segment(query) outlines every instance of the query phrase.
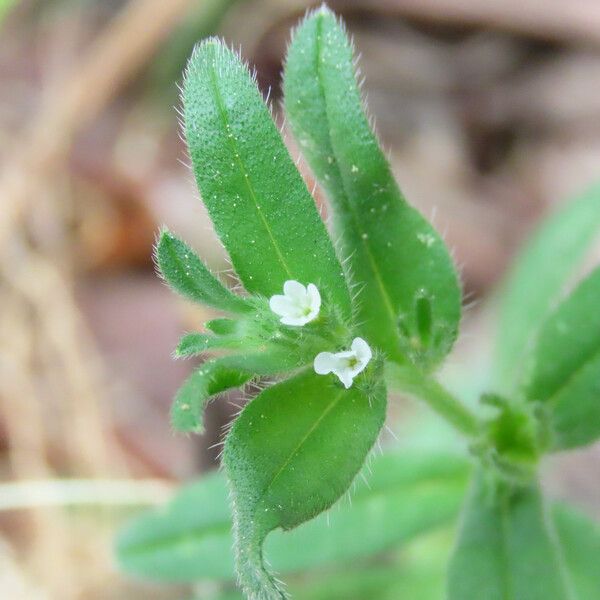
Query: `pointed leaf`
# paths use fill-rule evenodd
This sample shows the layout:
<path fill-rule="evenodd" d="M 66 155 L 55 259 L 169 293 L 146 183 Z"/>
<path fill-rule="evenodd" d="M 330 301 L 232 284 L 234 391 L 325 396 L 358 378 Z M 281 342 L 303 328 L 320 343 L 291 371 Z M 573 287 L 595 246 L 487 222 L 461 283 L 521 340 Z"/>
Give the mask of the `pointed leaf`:
<path fill-rule="evenodd" d="M 348 317 L 350 310 L 349 294 L 341 268 L 328 235 L 311 196 L 289 155 L 254 82 L 239 57 L 214 38 L 197 46 L 188 64 L 183 90 L 185 133 L 198 186 L 217 233 L 228 252 L 238 275 L 248 291 L 268 296 L 280 293 L 286 280 L 296 280 L 304 284 L 313 283 Z"/>
<path fill-rule="evenodd" d="M 225 311 L 237 313 L 246 312 L 252 309 L 252 304 L 229 291 L 209 270 L 198 257 L 191 248 L 165 229 L 161 232 L 156 249 L 156 258 L 161 274 L 172 289 L 192 301 Z"/>
<path fill-rule="evenodd" d="M 503 288 L 500 309 L 500 319 L 496 343 L 495 360 L 495 377 L 498 390 L 507 393 L 514 390 L 522 380 L 526 364 L 525 358 L 548 312 L 560 297 L 564 288 L 587 249 L 600 230 L 600 185 L 595 185 L 542 223 L 538 230 L 519 254 Z"/>
<path fill-rule="evenodd" d="M 461 295 L 455 270 L 445 245 L 435 230 L 403 197 L 364 113 L 360 93 L 355 80 L 352 49 L 343 29 L 329 9 L 324 7 L 311 14 L 297 29 L 289 48 L 284 77 L 285 109 L 294 134 L 313 171 L 326 192 L 333 206 L 334 223 L 353 282 L 360 291 L 357 304 L 358 320 L 362 323 L 365 337 L 375 343 L 393 359 L 403 361 L 407 357 L 426 366 L 438 362 L 449 351 L 456 337 L 460 313 Z"/>
<path fill-rule="evenodd" d="M 533 353 L 533 368 L 526 386 L 526 395 L 531 400 L 540 401 L 548 405 L 555 435 L 554 448 L 559 449 L 571 448 L 593 442 L 600 434 L 600 268 L 596 268 L 551 315 L 543 325 Z"/>
<path fill-rule="evenodd" d="M 476 477 L 464 510 L 459 536 L 449 568 L 447 600 L 460 600 L 479 598 L 487 600 L 573 600 L 564 565 L 547 518 L 539 490 L 535 487 L 509 489 L 507 485 L 499 482 L 486 482 L 481 472 Z"/>
<path fill-rule="evenodd" d="M 262 554 L 263 539 L 271 531 L 279 527 L 290 529 L 310 519 L 331 506 L 347 489 L 361 467 L 383 424 L 386 404 L 384 383 L 374 381 L 368 386 L 373 390 L 369 396 L 361 390 L 358 379 L 348 391 L 341 387 L 330 377 L 319 376 L 310 370 L 267 389 L 246 406 L 234 424 L 227 438 L 223 457 L 227 476 L 231 485 L 236 553 L 236 568 L 241 585 L 250 598 L 278 598 L 285 597 L 273 576 L 265 569 Z M 375 376 L 374 366 L 362 375 L 362 383 L 367 385 L 367 378 Z"/>

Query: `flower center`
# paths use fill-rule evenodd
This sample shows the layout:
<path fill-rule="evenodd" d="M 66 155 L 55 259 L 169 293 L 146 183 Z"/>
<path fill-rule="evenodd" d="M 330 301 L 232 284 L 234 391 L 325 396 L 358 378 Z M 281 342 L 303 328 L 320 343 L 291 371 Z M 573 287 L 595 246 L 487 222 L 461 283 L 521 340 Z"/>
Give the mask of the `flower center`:
<path fill-rule="evenodd" d="M 351 357 L 347 359 L 347 364 L 349 368 L 353 368 L 357 366 L 359 363 L 359 361 L 357 357 Z"/>

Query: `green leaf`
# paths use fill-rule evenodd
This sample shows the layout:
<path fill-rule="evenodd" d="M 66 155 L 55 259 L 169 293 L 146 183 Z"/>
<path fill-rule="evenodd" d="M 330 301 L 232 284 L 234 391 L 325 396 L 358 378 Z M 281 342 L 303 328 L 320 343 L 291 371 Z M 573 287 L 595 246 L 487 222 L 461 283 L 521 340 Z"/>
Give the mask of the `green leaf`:
<path fill-rule="evenodd" d="M 366 338 L 382 349 L 394 360 L 404 361 L 407 357 L 426 366 L 436 363 L 447 354 L 456 337 L 461 308 L 461 294 L 455 270 L 445 245 L 435 230 L 404 198 L 364 114 L 361 96 L 355 80 L 352 49 L 343 29 L 329 9 L 323 7 L 310 15 L 296 30 L 289 48 L 284 75 L 285 110 L 301 149 L 332 203 L 335 229 L 341 240 L 342 251 L 352 280 L 358 286 L 357 316 Z"/>
<path fill-rule="evenodd" d="M 252 304 L 246 300 L 230 292 L 206 267 L 190 247 L 165 229 L 160 234 L 155 253 L 158 266 L 162 275 L 171 288 L 183 296 L 195 302 L 216 308 L 224 311 L 237 313 L 246 312 L 252 309 Z"/>
<path fill-rule="evenodd" d="M 239 321 L 233 319 L 225 318 L 217 318 L 206 322 L 205 327 L 214 333 L 218 335 L 228 335 L 238 333 L 239 329 Z"/>
<path fill-rule="evenodd" d="M 323 574 L 317 572 L 301 582 L 290 582 L 291 597 L 298 600 L 441 600 L 444 588 L 444 560 L 438 560 L 433 564 L 412 564 L 403 559 L 394 563 L 381 565 L 377 564 L 364 566 L 359 564 Z"/>
<path fill-rule="evenodd" d="M 343 389 L 330 378 L 317 375 L 309 370 L 265 390 L 246 407 L 234 423 L 226 440 L 223 458 L 227 476 L 231 486 L 236 554 L 236 568 L 242 588 L 250 598 L 281 598 L 285 596 L 272 574 L 267 571 L 263 562 L 262 543 L 267 534 L 275 528 L 291 529 L 330 507 L 346 491 L 363 464 L 367 454 L 376 440 L 385 418 L 386 396 L 385 387 L 375 364 L 348 390 Z M 368 395 L 360 388 L 369 386 L 371 391 Z M 368 377 L 378 377 L 369 383 Z"/>
<path fill-rule="evenodd" d="M 264 348 L 243 354 L 220 357 L 206 362 L 188 377 L 176 394 L 171 410 L 171 424 L 177 431 L 203 433 L 202 413 L 206 404 L 218 394 L 243 386 L 255 376 L 271 375 L 292 370 L 302 366 L 301 359 L 291 349 L 281 348 Z"/>
<path fill-rule="evenodd" d="M 175 351 L 175 357 L 179 358 L 196 356 L 205 352 L 210 349 L 228 347 L 231 342 L 228 338 L 219 337 L 198 333 L 190 333 L 184 335 L 181 339 Z"/>
<path fill-rule="evenodd" d="M 254 319 L 248 320 L 241 319 L 236 321 L 227 319 L 218 319 L 205 323 L 205 326 L 217 335 L 213 335 L 194 332 L 185 334 L 180 340 L 174 354 L 176 358 L 196 356 L 213 349 L 238 349 L 242 348 L 251 349 L 257 346 L 263 345 L 269 341 L 269 334 L 261 327 L 262 323 Z M 214 326 L 218 322 L 218 326 Z"/>
<path fill-rule="evenodd" d="M 190 375 L 178 390 L 171 408 L 171 423 L 174 429 L 183 432 L 203 433 L 204 429 L 202 421 L 202 415 L 204 407 L 216 395 L 242 386 L 251 380 L 254 374 L 250 371 L 231 368 L 223 364 L 219 358 L 205 363 Z"/>
<path fill-rule="evenodd" d="M 533 353 L 533 368 L 525 388 L 527 399 L 543 402 L 549 407 L 551 423 L 555 435 L 554 444 L 555 449 L 571 448 L 589 443 L 600 437 L 600 268 L 598 268 L 580 284 L 570 296 L 560 304 L 543 325 Z"/>
<path fill-rule="evenodd" d="M 473 598 L 490 600 L 573 600 L 567 579 L 566 570 L 547 518 L 539 490 L 535 486 L 512 489 L 498 481 L 486 481 L 481 472 L 476 475 L 464 512 L 457 543 L 449 566 L 448 583 L 448 600 L 463 600 Z"/>
<path fill-rule="evenodd" d="M 351 502 L 346 502 L 289 532 L 275 531 L 266 539 L 265 554 L 269 562 L 277 572 L 297 572 L 330 564 L 345 564 L 349 561 L 371 556 L 413 539 L 418 535 L 449 523 L 457 515 L 464 493 L 470 466 L 464 459 L 450 455 L 401 451 L 374 457 L 365 473 L 365 482 L 358 478 Z M 211 475 L 183 488 L 166 508 L 155 509 L 139 516 L 125 527 L 117 542 L 117 557 L 124 571 L 153 580 L 179 582 L 192 582 L 200 579 L 229 580 L 234 578 L 231 532 L 231 522 L 225 478 L 221 473 Z"/>
<path fill-rule="evenodd" d="M 525 358 L 537 333 L 551 308 L 561 296 L 564 287 L 600 229 L 600 185 L 596 185 L 545 221 L 519 254 L 502 290 L 499 321 L 495 352 L 495 379 L 498 390 L 505 393 L 514 391 L 522 379 L 526 364 Z"/>
<path fill-rule="evenodd" d="M 418 534 L 449 522 L 457 514 L 464 495 L 469 468 L 465 461 L 455 457 L 433 454 L 424 456 L 403 452 L 384 455 L 372 460 L 365 482 L 352 492 L 351 502 L 341 504 L 329 512 L 289 532 L 274 532 L 265 541 L 265 555 L 277 571 L 285 572 L 298 571 L 325 564 L 349 561 L 353 559 L 374 555 L 413 538 Z"/>
<path fill-rule="evenodd" d="M 315 204 L 291 158 L 253 80 L 238 56 L 214 38 L 197 46 L 188 64 L 183 90 L 185 133 L 198 186 L 217 233 L 228 252 L 237 274 L 248 291 L 268 296 L 281 293 L 285 280 L 296 280 L 306 285 L 311 282 L 318 286 L 324 298 L 333 303 L 347 318 L 350 314 L 350 299 L 343 273 L 324 225 L 317 211 Z"/>
<path fill-rule="evenodd" d="M 203 477 L 201 481 L 184 486 L 167 506 L 149 511 L 135 518 L 119 532 L 116 542 L 116 555 L 120 565 L 125 571 L 151 580 L 175 582 L 195 581 L 207 577 L 218 580 L 228 580 L 233 578 L 233 560 L 231 548 L 231 520 L 225 478 L 221 473 L 216 472 Z"/>
<path fill-rule="evenodd" d="M 576 599 L 581 600 L 591 600 L 598 597 L 600 589 L 600 524 L 567 505 L 558 505 L 553 507 L 552 514 L 558 536 L 561 544 L 563 556 L 576 592 Z"/>

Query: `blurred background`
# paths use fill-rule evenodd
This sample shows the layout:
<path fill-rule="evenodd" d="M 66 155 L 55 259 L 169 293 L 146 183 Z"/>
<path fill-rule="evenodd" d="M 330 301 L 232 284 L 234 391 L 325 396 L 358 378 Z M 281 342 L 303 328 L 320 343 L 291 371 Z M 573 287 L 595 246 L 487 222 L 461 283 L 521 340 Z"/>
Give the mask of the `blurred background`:
<path fill-rule="evenodd" d="M 222 427 L 236 408 L 227 402 L 213 403 L 208 410 L 208 433 L 200 439 L 171 433 L 167 412 L 173 394 L 194 363 L 169 357 L 182 331 L 198 328 L 209 315 L 175 298 L 155 276 L 150 252 L 158 227 L 163 223 L 189 242 L 217 270 L 226 266 L 192 180 L 177 123 L 178 81 L 194 42 L 212 33 L 225 37 L 257 70 L 260 85 L 280 114 L 280 72 L 290 28 L 313 3 L 293 0 L 0 0 L 0 597 L 8 599 L 94 599 L 179 598 L 184 591 L 134 582 L 117 572 L 111 550 L 115 527 L 137 508 L 166 500 L 175 484 L 214 466 Z M 443 232 L 461 268 L 468 304 L 463 334 L 451 363 L 475 377 L 490 334 L 485 302 L 523 240 L 543 215 L 600 176 L 600 4 L 595 0 L 354 0 L 329 2 L 344 18 L 359 50 L 370 109 L 405 194 Z M 567 496 L 600 515 L 600 451 L 597 447 L 563 457 L 549 468 L 547 485 L 554 495 Z M 391 418 L 402 423 L 403 411 L 399 404 Z"/>

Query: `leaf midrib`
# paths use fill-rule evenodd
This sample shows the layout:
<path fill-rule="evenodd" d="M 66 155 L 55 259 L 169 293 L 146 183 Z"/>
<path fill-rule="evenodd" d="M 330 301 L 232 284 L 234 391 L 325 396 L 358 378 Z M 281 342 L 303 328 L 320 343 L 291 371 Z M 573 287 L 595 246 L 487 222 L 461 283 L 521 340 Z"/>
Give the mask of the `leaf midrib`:
<path fill-rule="evenodd" d="M 508 539 L 510 535 L 510 514 L 509 499 L 508 495 L 504 494 L 500 502 L 501 541 L 500 546 L 502 572 L 501 574 L 503 589 L 503 600 L 516 600 L 514 592 L 514 585 L 511 575 L 512 570 L 511 565 L 511 557 L 508 545 Z M 565 600 L 577 600 L 576 595 L 568 580 L 568 566 L 563 558 L 561 543 L 553 534 L 552 527 L 547 518 L 544 499 L 540 497 L 542 516 L 542 522 L 543 530 L 546 535 L 558 567 L 562 590 L 565 594 Z"/>
<path fill-rule="evenodd" d="M 265 229 L 272 246 L 279 261 L 290 279 L 294 277 L 282 253 L 270 227 L 258 203 L 256 194 L 250 179 L 249 172 L 241 156 L 236 140 L 234 136 L 226 136 L 231 149 L 233 158 L 239 169 L 253 203 L 255 209 Z M 211 64 L 209 69 L 211 82 L 215 97 L 215 102 L 225 130 L 231 128 L 227 112 L 218 83 L 217 74 L 213 64 Z"/>
<path fill-rule="evenodd" d="M 553 404 L 557 402 L 559 397 L 581 374 L 589 365 L 591 363 L 600 358 L 600 343 L 595 351 L 589 354 L 577 366 L 563 382 L 548 395 L 544 401 L 549 404 Z"/>
<path fill-rule="evenodd" d="M 343 189 L 342 191 L 345 199 L 345 204 L 351 217 L 355 229 L 359 234 L 358 239 L 363 248 L 373 275 L 376 281 L 388 315 L 388 319 L 391 323 L 393 331 L 399 342 L 399 336 L 397 332 L 396 313 L 394 309 L 393 304 L 384 283 L 369 245 L 362 236 L 361 230 L 358 217 L 350 199 L 345 180 L 338 165 L 340 163 L 336 160 L 335 164 L 330 167 L 336 170 Z M 316 62 L 315 67 L 319 89 L 322 94 L 325 117 L 328 124 L 330 123 L 327 101 L 320 65 L 322 56 L 322 30 L 323 18 L 321 15 L 317 21 L 316 42 Z M 326 133 L 330 146 L 334 155 L 336 154 L 331 137 L 327 131 Z"/>
<path fill-rule="evenodd" d="M 344 390 L 341 390 L 329 405 L 323 410 L 322 414 L 318 417 L 286 459 L 281 466 L 267 484 L 256 502 L 257 507 L 264 499 L 269 491 L 287 467 L 299 452 L 303 446 L 325 418 L 333 409 L 338 403 L 344 394 Z"/>

